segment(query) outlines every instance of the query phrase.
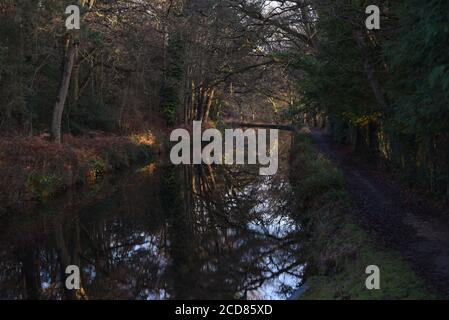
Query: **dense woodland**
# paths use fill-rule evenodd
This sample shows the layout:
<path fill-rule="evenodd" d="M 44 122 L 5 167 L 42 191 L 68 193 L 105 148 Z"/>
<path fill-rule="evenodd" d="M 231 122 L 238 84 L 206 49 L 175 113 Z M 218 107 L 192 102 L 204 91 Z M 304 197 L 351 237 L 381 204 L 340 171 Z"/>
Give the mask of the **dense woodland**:
<path fill-rule="evenodd" d="M 0 129 L 4 137 L 49 135 L 58 142 L 62 133 L 83 136 L 95 132 L 125 134 L 140 132 L 157 125 L 171 127 L 194 120 L 213 121 L 225 118 L 253 120 L 310 122 L 330 129 L 337 141 L 352 143 L 357 152 L 382 157 L 412 182 L 442 195 L 449 193 L 448 103 L 449 91 L 449 62 L 447 52 L 449 5 L 443 1 L 376 1 L 381 10 L 381 29 L 370 31 L 365 27 L 367 1 L 298 0 L 294 1 L 236 0 L 209 0 L 81 1 L 82 11 L 81 29 L 69 31 L 65 29 L 65 9 L 72 1 L 53 1 L 1 0 L 0 8 Z"/>
<path fill-rule="evenodd" d="M 316 0 L 280 1 L 206 0 L 82 1 L 82 30 L 67 31 L 65 27 L 65 9 L 71 1 L 22 1 L 2 0 L 0 4 L 0 129 L 4 136 L 34 136 L 48 133 L 58 142 L 61 134 L 84 135 L 97 131 L 121 134 L 140 132 L 157 124 L 173 126 L 193 120 L 214 120 L 224 117 L 255 119 L 263 117 L 266 110 L 273 111 L 278 120 L 313 121 L 316 125 L 327 126 L 339 141 L 351 142 L 358 152 L 381 156 L 415 182 L 441 194 L 449 193 L 448 107 L 449 73 L 447 50 L 449 5 L 441 1 L 377 1 L 381 11 L 381 30 L 368 31 L 365 25 L 367 1 L 336 1 Z"/>

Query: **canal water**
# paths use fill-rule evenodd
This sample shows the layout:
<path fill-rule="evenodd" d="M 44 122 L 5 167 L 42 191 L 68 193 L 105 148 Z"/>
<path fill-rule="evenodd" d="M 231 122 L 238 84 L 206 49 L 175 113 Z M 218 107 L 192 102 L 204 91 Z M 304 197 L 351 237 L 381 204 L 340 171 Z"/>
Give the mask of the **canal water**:
<path fill-rule="evenodd" d="M 294 206 L 285 162 L 288 152 L 281 153 L 281 168 L 276 176 L 259 176 L 257 166 L 193 166 L 177 167 L 158 164 L 152 164 L 105 178 L 93 185 L 73 190 L 56 199 L 46 201 L 32 210 L 11 213 L 0 217 L 0 299 L 71 299 L 75 298 L 104 299 L 287 299 L 296 293 L 301 283 L 304 262 L 300 259 L 300 226 L 292 219 Z M 66 265 L 75 265 L 80 267 L 82 290 L 76 294 L 64 289 Z"/>

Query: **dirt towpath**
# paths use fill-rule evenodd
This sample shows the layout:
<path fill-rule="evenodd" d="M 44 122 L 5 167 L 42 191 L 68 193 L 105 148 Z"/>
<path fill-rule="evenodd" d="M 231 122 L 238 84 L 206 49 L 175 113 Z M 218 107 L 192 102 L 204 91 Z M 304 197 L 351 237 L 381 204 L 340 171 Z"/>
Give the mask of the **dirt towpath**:
<path fill-rule="evenodd" d="M 357 216 L 363 226 L 376 240 L 380 245 L 398 252 L 412 267 L 416 273 L 445 298 L 449 298 L 449 215 L 442 209 L 436 209 L 420 195 L 410 191 L 394 179 L 391 174 L 354 158 L 350 148 L 332 143 L 330 139 L 319 130 L 311 130 L 311 136 L 313 143 L 317 149 L 336 164 L 343 172 L 348 190 L 355 205 Z"/>

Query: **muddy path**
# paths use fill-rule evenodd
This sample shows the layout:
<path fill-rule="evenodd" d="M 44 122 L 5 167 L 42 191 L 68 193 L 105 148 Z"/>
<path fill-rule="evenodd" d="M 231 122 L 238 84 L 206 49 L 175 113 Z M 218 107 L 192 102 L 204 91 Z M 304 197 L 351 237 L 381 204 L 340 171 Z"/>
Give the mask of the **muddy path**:
<path fill-rule="evenodd" d="M 412 192 L 396 181 L 386 170 L 378 169 L 374 166 L 356 159 L 351 152 L 350 148 L 332 143 L 328 137 L 318 130 L 312 130 L 311 135 L 313 143 L 317 149 L 336 164 L 343 173 L 347 187 L 355 207 L 354 213 L 361 224 L 374 238 L 380 246 L 396 251 L 410 264 L 416 273 L 426 281 L 429 287 L 441 294 L 444 298 L 449 298 L 449 215 L 445 214 L 444 209 L 435 209 L 420 195 Z"/>

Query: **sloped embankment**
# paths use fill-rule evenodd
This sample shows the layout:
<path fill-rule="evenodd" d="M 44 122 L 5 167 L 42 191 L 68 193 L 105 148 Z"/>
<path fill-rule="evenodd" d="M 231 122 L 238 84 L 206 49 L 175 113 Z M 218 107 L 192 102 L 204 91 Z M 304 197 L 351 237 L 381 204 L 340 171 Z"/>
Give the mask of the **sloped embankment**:
<path fill-rule="evenodd" d="M 109 172 L 128 167 L 138 162 L 150 160 L 154 150 L 154 137 L 150 133 L 143 135 L 128 137 L 105 136 L 94 138 L 81 138 L 65 137 L 63 144 L 55 144 L 39 138 L 6 139 L 0 140 L 0 214 L 8 210 L 18 210 L 23 209 L 35 202 L 52 196 L 72 186 L 93 183 L 100 177 Z"/>

